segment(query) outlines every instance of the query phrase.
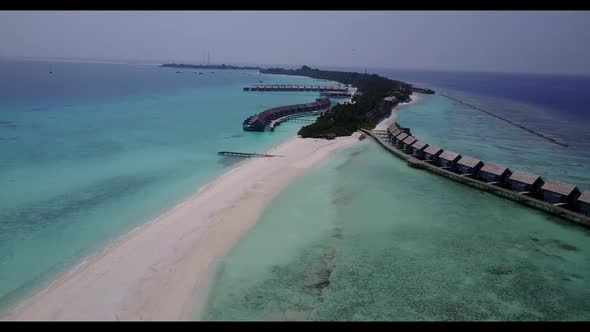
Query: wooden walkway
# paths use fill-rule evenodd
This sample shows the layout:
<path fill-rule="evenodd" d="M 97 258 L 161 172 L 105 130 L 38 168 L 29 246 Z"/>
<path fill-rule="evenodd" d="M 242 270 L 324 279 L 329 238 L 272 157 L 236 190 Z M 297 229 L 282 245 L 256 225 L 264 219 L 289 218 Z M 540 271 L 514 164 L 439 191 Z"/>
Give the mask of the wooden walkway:
<path fill-rule="evenodd" d="M 313 119 L 301 119 L 295 118 L 293 119 L 289 119 L 286 121 L 301 123 L 311 124 L 315 122 L 317 120 Z"/>
<path fill-rule="evenodd" d="M 220 155 L 226 156 L 241 157 L 250 158 L 254 158 L 259 157 L 257 158 L 264 157 L 283 157 L 279 155 L 262 154 L 256 153 L 241 152 L 227 151 L 221 151 L 217 153 Z"/>
<path fill-rule="evenodd" d="M 313 119 L 303 119 L 302 117 L 310 116 L 315 115 L 321 114 L 322 111 L 311 111 L 313 112 L 308 112 L 289 115 L 280 118 L 275 120 L 271 121 L 269 128 L 272 132 L 274 130 L 276 126 L 280 125 L 281 123 L 289 121 L 290 122 L 295 122 L 300 123 L 311 124 L 315 122 L 317 120 Z"/>
<path fill-rule="evenodd" d="M 319 91 L 321 92 L 328 91 L 348 92 L 348 87 L 344 86 L 328 85 L 254 85 L 252 86 L 247 86 L 242 89 L 245 91 Z"/>

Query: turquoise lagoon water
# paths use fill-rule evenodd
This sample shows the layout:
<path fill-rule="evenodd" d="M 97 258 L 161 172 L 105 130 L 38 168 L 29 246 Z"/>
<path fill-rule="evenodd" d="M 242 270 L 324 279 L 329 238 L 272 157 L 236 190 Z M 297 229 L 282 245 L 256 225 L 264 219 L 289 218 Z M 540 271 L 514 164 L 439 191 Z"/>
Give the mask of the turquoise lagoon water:
<path fill-rule="evenodd" d="M 568 148 L 554 144 L 517 127 L 509 125 L 484 113 L 439 95 L 421 95 L 422 99 L 414 105 L 401 110 L 398 119 L 400 125 L 411 128 L 412 134 L 425 142 L 466 155 L 486 161 L 505 165 L 513 170 L 522 170 L 538 174 L 547 179 L 554 179 L 578 185 L 583 190 L 590 190 L 590 140 L 587 132 L 588 120 L 584 119 L 577 122 L 567 118 L 561 118 L 550 112 L 528 104 L 496 98 L 469 95 L 451 92 L 453 97 L 460 96 L 461 100 L 487 105 L 484 109 L 494 111 L 496 105 L 511 109 L 509 116 L 511 120 L 528 125 L 550 137 L 569 144 Z"/>
<path fill-rule="evenodd" d="M 586 320 L 590 318 L 590 234 L 587 230 L 569 225 L 551 216 L 420 170 L 412 169 L 369 139 L 337 154 L 289 185 L 265 211 L 253 229 L 243 237 L 222 262 L 207 308 L 199 318 L 210 320 Z"/>
<path fill-rule="evenodd" d="M 590 232 L 549 215 L 408 166 L 369 139 L 335 155 L 290 184 L 265 211 L 253 230 L 243 237 L 223 260 L 206 309 L 198 318 L 213 320 L 584 320 L 590 319 Z M 578 91 L 547 108 L 546 97 L 535 90 L 544 84 L 535 77 L 523 79 L 510 87 L 513 81 L 483 76 L 461 82 L 451 74 L 445 74 L 449 84 L 435 89 L 525 125 L 570 145 L 566 148 L 551 143 L 481 112 L 439 95 L 421 95 L 421 101 L 402 108 L 398 120 L 400 124 L 411 128 L 413 134 L 428 143 L 488 161 L 578 185 L 582 189 L 590 190 L 590 139 L 586 128 L 590 121 Z M 562 91 L 567 91 L 569 78 L 563 80 Z M 469 81 L 477 86 L 468 91 Z M 561 82 L 546 81 L 552 87 Z"/>
<path fill-rule="evenodd" d="M 274 133 L 244 133 L 241 127 L 242 121 L 248 116 L 270 107 L 315 100 L 317 93 L 251 93 L 242 91 L 243 85 L 259 83 L 318 83 L 311 79 L 264 75 L 250 71 L 204 71 L 203 76 L 190 70 L 176 75 L 176 70 L 152 66 L 79 63 L 49 63 L 11 60 L 0 63 L 0 156 L 0 304 L 5 308 L 94 251 L 103 247 L 111 240 L 137 226 L 178 202 L 204 184 L 236 164 L 236 159 L 220 157 L 216 153 L 222 150 L 262 152 L 295 135 L 301 124 L 284 123 Z M 48 75 L 48 68 L 52 69 L 55 75 Z"/>

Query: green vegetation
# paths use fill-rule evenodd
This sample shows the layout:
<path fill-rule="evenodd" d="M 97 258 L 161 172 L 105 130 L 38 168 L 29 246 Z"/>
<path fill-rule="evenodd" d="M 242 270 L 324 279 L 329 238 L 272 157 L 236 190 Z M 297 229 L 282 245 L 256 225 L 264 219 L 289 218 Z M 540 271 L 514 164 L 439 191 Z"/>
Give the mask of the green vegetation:
<path fill-rule="evenodd" d="M 325 71 L 304 66 L 299 69 L 293 70 L 275 68 L 259 70 L 261 73 L 304 76 L 314 78 L 335 81 L 357 87 L 359 93 L 352 98 L 352 103 L 338 104 L 318 118 L 316 122 L 301 129 L 298 134 L 304 137 L 311 137 L 318 138 L 338 136 L 349 136 L 360 128 L 373 129 L 379 120 L 389 115 L 392 107 L 398 101 L 388 103 L 382 100 L 386 97 L 393 96 L 402 101 L 407 101 L 412 93 L 412 85 L 399 81 L 393 80 L 373 74 L 364 74 L 351 72 Z"/>

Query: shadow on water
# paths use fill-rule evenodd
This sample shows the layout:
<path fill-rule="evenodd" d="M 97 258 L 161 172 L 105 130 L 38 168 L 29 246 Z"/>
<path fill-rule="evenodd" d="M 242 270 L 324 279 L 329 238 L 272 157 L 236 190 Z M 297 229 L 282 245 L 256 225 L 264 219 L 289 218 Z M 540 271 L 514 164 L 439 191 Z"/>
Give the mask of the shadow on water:
<path fill-rule="evenodd" d="M 234 156 L 223 156 L 218 159 L 218 163 L 222 165 L 224 166 L 222 167 L 230 167 L 238 164 L 243 161 L 247 160 L 247 158 L 240 157 Z"/>
<path fill-rule="evenodd" d="M 35 202 L 25 206 L 0 212 L 0 244 L 0 263 L 13 259 L 16 254 L 15 248 L 5 245 L 16 237 L 33 235 L 48 227 L 64 227 L 68 224 L 77 222 L 76 216 L 85 214 L 90 210 L 99 206 L 110 200 L 117 200 L 136 191 L 141 190 L 157 179 L 153 177 L 133 176 L 121 176 L 101 182 L 78 191 L 72 192 L 46 200 Z M 17 287 L 5 293 L 0 296 L 0 309 L 4 309 L 15 300 L 33 290 L 35 286 L 44 280 L 45 276 L 57 273 L 63 268 L 61 264 L 56 264 L 44 270 L 30 275 L 28 280 L 21 281 Z"/>
<path fill-rule="evenodd" d="M 30 234 L 57 223 L 63 223 L 69 221 L 74 222 L 73 215 L 82 214 L 94 208 L 103 204 L 107 201 L 120 199 L 124 196 L 140 190 L 157 180 L 155 177 L 145 176 L 118 176 L 87 187 L 80 190 L 57 196 L 46 200 L 34 202 L 26 206 L 17 207 L 0 212 L 0 239 L 10 235 L 12 238 L 16 234 Z"/>
<path fill-rule="evenodd" d="M 31 202 L 26 205 L 0 211 L 0 266 L 7 262 L 15 260 L 20 253 L 15 244 L 34 238 L 51 230 L 52 234 L 56 236 L 63 230 L 79 222 L 81 218 L 106 205 L 124 200 L 133 195 L 139 195 L 150 187 L 162 181 L 163 175 L 173 172 L 180 177 L 185 177 L 191 171 L 183 168 L 171 168 L 147 174 L 123 175 L 110 178 L 68 193 L 43 200 Z M 35 264 L 34 259 L 21 264 L 20 269 L 32 269 L 27 275 L 27 279 L 21 279 L 12 289 L 8 288 L 0 295 L 0 310 L 4 310 L 17 299 L 33 291 L 49 276 L 55 275 L 71 264 L 70 259 L 78 260 L 78 254 L 83 254 L 84 248 L 74 247 L 72 253 L 65 254 L 62 260 L 51 265 L 41 264 L 46 267 L 34 268 L 28 264 Z M 93 233 L 84 231 L 79 236 L 87 237 L 89 241 L 97 235 Z M 86 229 L 91 230 L 94 226 L 87 224 Z M 30 248 L 35 253 L 39 248 Z M 13 276 L 7 275 L 8 280 Z M 49 244 L 54 240 L 49 239 Z"/>
<path fill-rule="evenodd" d="M 348 153 L 346 159 L 342 162 L 334 167 L 334 170 L 339 171 L 346 168 L 348 166 L 352 163 L 359 158 L 362 158 L 363 151 L 362 147 L 360 148 L 352 149 L 349 151 L 347 150 Z"/>
<path fill-rule="evenodd" d="M 16 128 L 17 126 L 15 122 L 13 121 L 0 121 L 0 128 Z"/>

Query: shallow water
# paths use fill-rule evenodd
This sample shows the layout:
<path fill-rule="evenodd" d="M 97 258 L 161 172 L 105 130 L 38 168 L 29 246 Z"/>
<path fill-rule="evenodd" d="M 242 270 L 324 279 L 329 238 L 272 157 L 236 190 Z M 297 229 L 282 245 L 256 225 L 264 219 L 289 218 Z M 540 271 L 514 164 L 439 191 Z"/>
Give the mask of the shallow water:
<path fill-rule="evenodd" d="M 273 133 L 245 133 L 241 127 L 242 121 L 248 116 L 270 107 L 312 101 L 318 97 L 317 93 L 251 93 L 242 91 L 242 86 L 255 83 L 318 82 L 310 79 L 263 75 L 250 71 L 207 71 L 203 76 L 187 71 L 177 75 L 175 69 L 145 66 L 81 63 L 54 63 L 11 61 L 3 60 L 0 64 L 0 76 L 7 79 L 0 82 L 0 254 L 0 306 L 12 303 L 89 254 L 183 199 L 204 184 L 236 164 L 239 160 L 217 156 L 217 152 L 223 150 L 262 152 L 295 135 L 301 123 L 284 123 Z M 48 74 L 48 67 L 53 69 L 54 75 Z"/>
<path fill-rule="evenodd" d="M 547 214 L 423 171 L 411 168 L 369 139 L 337 154 L 290 184 L 265 211 L 256 226 L 235 246 L 222 263 L 206 309 L 200 318 L 211 320 L 427 320 L 588 320 L 590 316 L 590 252 L 589 231 Z M 544 82 L 537 78 L 490 75 L 410 74 L 398 78 L 419 83 L 414 77 L 437 85 L 425 85 L 531 128 L 570 145 L 566 148 L 551 143 L 481 112 L 439 95 L 422 95 L 420 101 L 402 108 L 397 122 L 410 128 L 415 136 L 431 144 L 490 162 L 506 165 L 513 170 L 523 170 L 578 185 L 582 189 L 590 190 L 590 137 L 586 129 L 590 118 L 580 107 L 582 97 L 575 88 L 571 100 L 563 95 L 547 104 L 543 94 L 557 84 L 565 84 L 560 91 L 568 91 L 569 78 L 553 78 Z M 587 77 L 573 80 L 589 82 Z"/>
<path fill-rule="evenodd" d="M 232 250 L 223 261 L 207 307 L 202 318 L 209 320 L 585 320 L 590 318 L 590 245 L 588 231 L 562 222 L 556 218 L 426 172 L 410 168 L 369 140 L 341 151 L 288 186 L 265 211 L 258 223 Z"/>

